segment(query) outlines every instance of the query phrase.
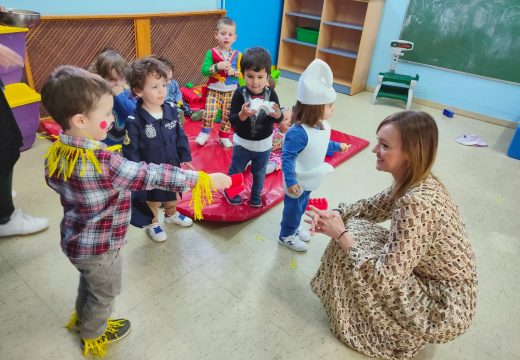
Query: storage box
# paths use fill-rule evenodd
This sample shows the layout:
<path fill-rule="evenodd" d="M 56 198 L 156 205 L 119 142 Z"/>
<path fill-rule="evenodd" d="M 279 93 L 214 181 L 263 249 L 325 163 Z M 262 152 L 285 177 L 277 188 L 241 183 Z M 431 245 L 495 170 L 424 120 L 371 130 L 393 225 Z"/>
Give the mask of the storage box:
<path fill-rule="evenodd" d="M 318 41 L 319 29 L 311 27 L 297 27 L 296 30 L 296 38 L 299 42 L 300 41 L 313 44 L 317 44 Z"/>
<path fill-rule="evenodd" d="M 24 83 L 13 83 L 5 86 L 5 95 L 14 115 L 23 137 L 23 144 L 20 150 L 23 151 L 29 149 L 33 144 L 36 137 L 36 133 L 39 123 L 39 108 L 41 100 L 41 95 Z"/>
<path fill-rule="evenodd" d="M 508 156 L 520 160 L 520 125 L 519 125 L 516 130 L 509 147 L 508 152 Z"/>
<path fill-rule="evenodd" d="M 25 59 L 25 37 L 28 30 L 27 28 L 20 28 L 4 26 L 0 26 L 0 44 L 10 48 L 20 55 L 21 57 Z M 0 77 L 3 83 L 7 85 L 8 84 L 20 82 L 22 78 L 22 68 L 14 68 L 12 67 L 7 69 L 3 67 L 0 67 Z"/>

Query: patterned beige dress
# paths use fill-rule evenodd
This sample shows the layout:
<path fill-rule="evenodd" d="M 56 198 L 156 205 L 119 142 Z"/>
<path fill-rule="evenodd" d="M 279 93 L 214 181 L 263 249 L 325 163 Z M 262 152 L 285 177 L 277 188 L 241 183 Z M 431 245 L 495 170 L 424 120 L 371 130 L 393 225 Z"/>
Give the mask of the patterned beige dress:
<path fill-rule="evenodd" d="M 430 176 L 394 202 L 390 201 L 391 188 L 373 197 L 350 205 L 340 204 L 340 211 L 348 230 L 356 242 L 347 254 L 332 239 L 322 258 L 321 265 L 311 283 L 312 290 L 321 300 L 329 317 L 331 330 L 341 341 L 360 352 L 370 356 L 388 359 L 412 358 L 428 343 L 440 343 L 449 341 L 464 333 L 471 323 L 476 306 L 477 282 L 474 255 L 456 206 L 444 187 L 435 177 Z M 391 218 L 390 231 L 376 224 Z"/>

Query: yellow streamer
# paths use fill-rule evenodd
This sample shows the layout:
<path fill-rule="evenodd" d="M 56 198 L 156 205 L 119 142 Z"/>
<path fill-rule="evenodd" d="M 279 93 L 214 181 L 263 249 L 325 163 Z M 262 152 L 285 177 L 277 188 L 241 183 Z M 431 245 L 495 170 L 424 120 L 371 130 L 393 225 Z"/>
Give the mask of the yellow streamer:
<path fill-rule="evenodd" d="M 210 176 L 203 171 L 199 171 L 198 179 L 195 186 L 192 191 L 192 198 L 190 202 L 190 206 L 193 206 L 194 212 L 194 219 L 199 220 L 203 219 L 202 213 L 202 209 L 207 205 L 212 203 L 212 193 L 215 189 L 212 183 Z"/>

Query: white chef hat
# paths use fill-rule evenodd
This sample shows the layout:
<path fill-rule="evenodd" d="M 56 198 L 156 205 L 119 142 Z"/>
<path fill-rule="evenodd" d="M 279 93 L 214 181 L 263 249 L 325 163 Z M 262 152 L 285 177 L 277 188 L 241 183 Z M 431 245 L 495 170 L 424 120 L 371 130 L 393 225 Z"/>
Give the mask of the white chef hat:
<path fill-rule="evenodd" d="M 312 105 L 320 105 L 333 103 L 336 99 L 337 95 L 333 87 L 333 74 L 328 64 L 320 59 L 314 59 L 311 63 L 305 70 L 300 77 L 298 84 L 297 96 L 297 100 L 303 104 Z"/>

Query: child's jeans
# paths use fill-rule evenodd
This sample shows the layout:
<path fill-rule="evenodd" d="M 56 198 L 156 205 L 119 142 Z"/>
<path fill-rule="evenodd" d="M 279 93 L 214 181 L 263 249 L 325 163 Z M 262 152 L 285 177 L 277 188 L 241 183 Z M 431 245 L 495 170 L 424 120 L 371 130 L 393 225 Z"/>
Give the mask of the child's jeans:
<path fill-rule="evenodd" d="M 77 268 L 80 273 L 80 278 L 76 303 L 76 312 L 80 323 L 80 336 L 84 339 L 93 339 L 103 335 L 106 329 L 107 321 L 111 314 L 115 297 L 121 293 L 122 275 L 122 257 L 118 248 L 115 250 L 110 250 L 102 254 L 82 259 L 69 258 L 72 264 Z"/>
<path fill-rule="evenodd" d="M 280 238 L 286 237 L 287 236 L 294 235 L 298 229 L 303 215 L 304 214 L 309 201 L 311 191 L 304 191 L 298 198 L 292 198 L 285 194 L 284 197 L 284 205 L 281 225 Z"/>
<path fill-rule="evenodd" d="M 255 198 L 260 199 L 266 174 L 266 168 L 271 150 L 269 150 L 262 152 L 257 152 L 251 151 L 239 145 L 234 145 L 231 164 L 227 175 L 232 175 L 244 172 L 248 162 L 251 161 L 251 171 L 253 178 L 253 182 L 251 190 L 251 199 Z"/>

